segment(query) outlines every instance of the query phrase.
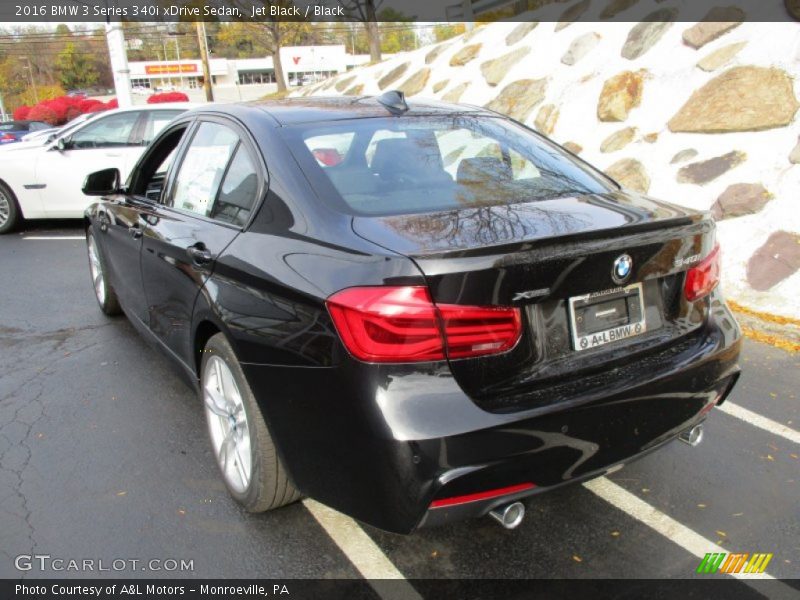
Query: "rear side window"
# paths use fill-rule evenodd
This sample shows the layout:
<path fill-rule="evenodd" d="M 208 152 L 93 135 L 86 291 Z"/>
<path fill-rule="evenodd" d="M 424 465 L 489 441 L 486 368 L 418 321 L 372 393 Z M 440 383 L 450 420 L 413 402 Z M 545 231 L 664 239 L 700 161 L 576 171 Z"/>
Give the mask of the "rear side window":
<path fill-rule="evenodd" d="M 200 124 L 183 158 L 175 180 L 172 202 L 173 207 L 204 216 L 209 216 L 227 166 L 239 142 L 239 137 L 233 130 L 221 124 L 206 122 Z"/>
<path fill-rule="evenodd" d="M 258 178 L 255 165 L 244 147 L 240 143 L 222 181 L 217 198 L 213 206 L 210 217 L 240 226 L 244 226 L 248 219 L 255 203 L 258 186 Z"/>
<path fill-rule="evenodd" d="M 313 124 L 282 128 L 296 159 L 308 170 L 321 198 L 332 198 L 348 213 L 381 215 L 428 212 L 475 206 L 491 206 L 534 201 L 564 196 L 603 193 L 615 188 L 601 175 L 575 160 L 565 152 L 520 126 L 504 119 L 486 116 L 456 115 L 448 118 L 425 116 L 356 119 L 329 125 Z"/>

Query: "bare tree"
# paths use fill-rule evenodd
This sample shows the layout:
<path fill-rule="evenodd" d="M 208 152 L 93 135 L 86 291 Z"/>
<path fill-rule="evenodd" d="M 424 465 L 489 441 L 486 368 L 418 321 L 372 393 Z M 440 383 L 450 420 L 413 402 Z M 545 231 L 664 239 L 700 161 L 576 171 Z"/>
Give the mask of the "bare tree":
<path fill-rule="evenodd" d="M 249 21 L 242 24 L 243 28 L 259 38 L 266 47 L 273 61 L 273 68 L 278 92 L 286 92 L 287 84 L 280 53 L 280 49 L 284 46 L 294 45 L 299 39 L 307 33 L 310 28 L 309 23 L 302 21 L 296 21 L 279 20 L 271 16 L 265 16 L 263 21 Z M 294 5 L 291 0 L 248 0 L 249 4 L 259 4 L 265 7 L 265 15 L 272 15 L 274 6 L 280 12 L 288 12 Z"/>
<path fill-rule="evenodd" d="M 380 34 L 377 21 L 377 12 L 384 0 L 338 0 L 344 11 L 347 15 L 363 23 L 367 34 L 371 62 L 379 62 L 381 59 L 381 43 Z"/>

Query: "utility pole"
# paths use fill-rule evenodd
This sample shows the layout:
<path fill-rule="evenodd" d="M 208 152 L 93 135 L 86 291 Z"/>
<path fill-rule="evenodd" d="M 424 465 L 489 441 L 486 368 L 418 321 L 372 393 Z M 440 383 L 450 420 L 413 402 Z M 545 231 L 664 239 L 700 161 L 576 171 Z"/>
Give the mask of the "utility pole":
<path fill-rule="evenodd" d="M 213 93 L 211 83 L 211 79 L 209 61 L 207 41 L 204 22 L 200 21 L 196 21 L 196 25 L 198 40 L 202 62 L 204 83 L 203 84 L 206 99 L 209 103 L 214 101 Z"/>
<path fill-rule="evenodd" d="M 474 28 L 474 20 L 475 22 L 474 12 L 472 4 L 472 0 L 462 0 L 462 8 L 465 21 L 464 22 L 465 27 L 466 31 L 472 31 Z"/>
<path fill-rule="evenodd" d="M 114 80 L 117 101 L 120 108 L 130 107 L 132 104 L 130 78 L 130 71 L 128 66 L 124 35 L 121 23 L 111 23 L 109 19 L 105 24 L 107 45 L 109 50 L 110 62 Z"/>
<path fill-rule="evenodd" d="M 32 64 L 30 58 L 27 56 L 23 56 L 19 58 L 26 60 L 28 66 L 25 68 L 29 71 L 30 81 L 35 103 L 38 104 L 39 101 L 37 88 L 34 80 Z"/>

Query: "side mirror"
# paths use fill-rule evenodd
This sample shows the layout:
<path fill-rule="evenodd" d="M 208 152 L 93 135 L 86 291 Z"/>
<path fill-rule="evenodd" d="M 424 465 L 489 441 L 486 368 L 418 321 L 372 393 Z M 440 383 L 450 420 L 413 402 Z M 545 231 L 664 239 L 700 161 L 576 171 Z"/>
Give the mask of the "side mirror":
<path fill-rule="evenodd" d="M 109 168 L 91 173 L 86 178 L 82 190 L 85 195 L 94 196 L 101 196 L 114 194 L 120 192 L 120 183 L 121 177 L 119 169 L 115 168 Z"/>
<path fill-rule="evenodd" d="M 70 149 L 71 145 L 67 138 L 62 137 L 57 140 L 56 147 L 60 153 L 61 152 Z"/>

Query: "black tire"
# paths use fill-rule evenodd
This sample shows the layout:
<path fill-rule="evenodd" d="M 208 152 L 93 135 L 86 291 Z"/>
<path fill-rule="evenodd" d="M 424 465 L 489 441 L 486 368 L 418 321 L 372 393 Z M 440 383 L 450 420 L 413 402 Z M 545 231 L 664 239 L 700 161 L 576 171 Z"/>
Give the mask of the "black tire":
<path fill-rule="evenodd" d="M 12 232 L 19 224 L 21 220 L 21 212 L 18 205 L 16 197 L 10 188 L 2 182 L 0 182 L 0 235 Z"/>
<path fill-rule="evenodd" d="M 292 484 L 278 454 L 261 411 L 231 346 L 223 334 L 219 333 L 211 337 L 207 343 L 202 355 L 200 379 L 200 397 L 205 406 L 204 382 L 207 382 L 209 363 L 214 356 L 221 359 L 230 370 L 239 392 L 247 419 L 247 427 L 250 438 L 251 471 L 249 482 L 243 491 L 238 491 L 231 486 L 220 463 L 211 432 L 211 418 L 219 418 L 205 410 L 209 427 L 209 436 L 212 442 L 212 451 L 230 495 L 249 512 L 257 513 L 272 510 L 293 503 L 302 497 Z"/>
<path fill-rule="evenodd" d="M 91 226 L 87 231 L 87 252 L 89 260 L 90 272 L 90 278 L 93 288 L 95 297 L 103 313 L 109 316 L 113 316 L 118 315 L 122 312 L 117 295 L 108 280 L 108 273 L 107 265 L 100 247 L 97 243 Z M 99 268 L 101 279 L 99 284 L 96 279 L 95 268 Z M 93 263 L 93 245 L 96 256 L 97 263 Z"/>

